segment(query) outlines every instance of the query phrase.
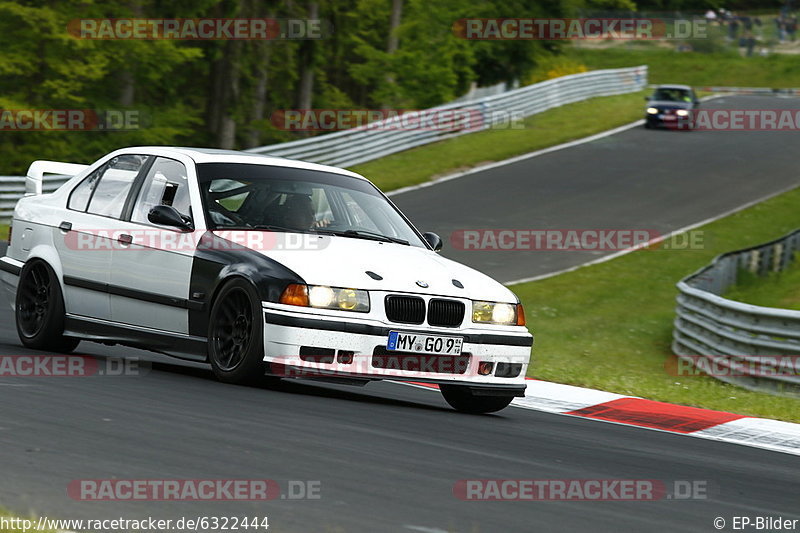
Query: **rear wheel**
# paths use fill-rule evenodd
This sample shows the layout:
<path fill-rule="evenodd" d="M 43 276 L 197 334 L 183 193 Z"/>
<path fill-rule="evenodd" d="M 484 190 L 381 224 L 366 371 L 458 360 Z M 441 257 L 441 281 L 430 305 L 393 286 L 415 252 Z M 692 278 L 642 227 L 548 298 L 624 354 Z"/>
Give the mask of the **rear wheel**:
<path fill-rule="evenodd" d="M 79 344 L 80 339 L 64 336 L 65 306 L 59 282 L 55 273 L 44 261 L 34 260 L 26 263 L 20 274 L 15 303 L 15 318 L 18 335 L 23 345 L 28 348 L 66 353 L 72 352 Z"/>
<path fill-rule="evenodd" d="M 208 356 L 214 374 L 220 381 L 238 384 L 252 384 L 263 381 L 266 367 L 263 361 L 263 327 L 261 316 L 260 300 L 253 286 L 244 279 L 234 279 L 223 286 L 213 304 L 209 318 L 208 339 Z"/>
<path fill-rule="evenodd" d="M 440 385 L 441 392 L 445 400 L 455 409 L 459 411 L 474 414 L 490 413 L 502 410 L 510 404 L 514 397 L 512 396 L 486 396 L 474 395 L 468 387 L 457 385 Z"/>

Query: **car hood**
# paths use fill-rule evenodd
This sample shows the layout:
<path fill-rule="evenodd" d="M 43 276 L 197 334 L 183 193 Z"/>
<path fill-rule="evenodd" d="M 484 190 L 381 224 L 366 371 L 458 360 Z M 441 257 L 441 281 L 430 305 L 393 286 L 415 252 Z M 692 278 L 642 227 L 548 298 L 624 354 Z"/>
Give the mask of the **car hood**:
<path fill-rule="evenodd" d="M 387 291 L 391 291 L 457 297 L 514 303 L 518 299 L 509 289 L 488 276 L 464 265 L 445 258 L 430 250 L 418 247 L 356 238 L 307 234 L 280 234 L 286 237 L 285 242 L 304 242 L 303 246 L 293 249 L 263 249 L 247 247 L 279 262 L 296 273 L 309 284 Z M 366 271 L 373 272 L 384 279 L 375 280 Z M 454 286 L 453 280 L 460 282 L 464 288 Z M 422 288 L 417 281 L 428 285 Z"/>
<path fill-rule="evenodd" d="M 661 101 L 656 100 L 654 101 L 649 101 L 646 107 L 655 107 L 663 109 L 691 109 L 694 105 L 689 102 Z"/>

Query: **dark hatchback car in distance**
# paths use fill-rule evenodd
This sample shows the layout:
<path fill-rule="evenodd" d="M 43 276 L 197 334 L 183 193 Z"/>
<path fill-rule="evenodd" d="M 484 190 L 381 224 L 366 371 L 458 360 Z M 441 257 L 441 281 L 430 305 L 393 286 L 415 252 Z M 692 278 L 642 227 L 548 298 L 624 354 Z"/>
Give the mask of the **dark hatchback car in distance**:
<path fill-rule="evenodd" d="M 693 113 L 700 103 L 695 93 L 691 87 L 686 85 L 661 85 L 656 87 L 652 95 L 645 97 L 647 104 L 645 112 L 645 128 L 665 127 L 672 129 L 691 129 L 693 125 Z"/>

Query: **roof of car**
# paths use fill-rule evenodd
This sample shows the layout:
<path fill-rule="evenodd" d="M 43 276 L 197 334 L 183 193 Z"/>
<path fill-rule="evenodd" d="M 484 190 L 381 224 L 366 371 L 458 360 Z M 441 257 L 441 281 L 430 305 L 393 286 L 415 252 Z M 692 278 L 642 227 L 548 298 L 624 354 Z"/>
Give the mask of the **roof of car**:
<path fill-rule="evenodd" d="M 342 174 L 363 179 L 363 176 L 341 168 L 303 161 L 242 151 L 207 148 L 159 146 L 140 146 L 123 149 L 128 153 L 143 152 L 157 154 L 165 154 L 170 153 L 179 154 L 189 157 L 197 163 L 233 163 L 254 164 L 297 168 Z"/>
<path fill-rule="evenodd" d="M 654 88 L 659 89 L 677 89 L 691 91 L 692 87 L 688 85 L 670 84 L 665 84 L 663 85 L 659 85 Z"/>

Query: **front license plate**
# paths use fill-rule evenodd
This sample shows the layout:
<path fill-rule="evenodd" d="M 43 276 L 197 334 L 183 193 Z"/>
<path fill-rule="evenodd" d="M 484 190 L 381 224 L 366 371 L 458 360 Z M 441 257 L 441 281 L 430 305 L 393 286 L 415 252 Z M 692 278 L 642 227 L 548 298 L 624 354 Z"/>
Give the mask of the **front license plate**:
<path fill-rule="evenodd" d="M 399 351 L 415 353 L 440 354 L 451 355 L 460 355 L 463 343 L 463 337 L 452 337 L 444 336 L 424 335 L 413 333 L 406 333 L 395 331 L 390 331 L 386 348 L 391 351 Z"/>

